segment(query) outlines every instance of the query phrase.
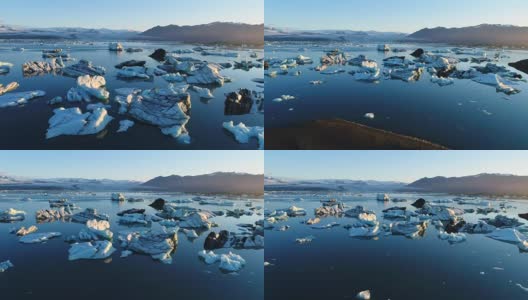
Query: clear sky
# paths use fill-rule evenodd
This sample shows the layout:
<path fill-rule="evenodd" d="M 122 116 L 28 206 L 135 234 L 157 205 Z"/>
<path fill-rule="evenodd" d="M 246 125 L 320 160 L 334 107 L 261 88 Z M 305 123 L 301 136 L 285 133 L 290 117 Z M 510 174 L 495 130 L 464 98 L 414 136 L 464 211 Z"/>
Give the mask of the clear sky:
<path fill-rule="evenodd" d="M 264 24 L 264 0 L 149 0 L 52 0 L 48 1 L 42 0 L 2 0 L 0 19 L 3 24 L 31 27 L 75 27 L 121 29 L 145 30 L 158 25 L 195 25 L 219 21 L 240 22 L 254 24 Z"/>
<path fill-rule="evenodd" d="M 211 173 L 219 171 L 228 172 L 242 172 L 254 174 L 260 174 L 264 173 L 263 151 L 186 151 L 179 151 L 0 151 L 0 173 L 4 175 L 33 178 L 72 178 L 105 179 L 147 180 L 157 176 L 180 175 L 197 175 Z"/>
<path fill-rule="evenodd" d="M 424 177 L 447 176 L 459 176 L 474 175 L 484 173 L 494 173 L 524 175 L 528 175 L 528 151 L 266 151 L 265 158 L 265 175 L 283 178 L 306 179 L 343 179 L 366 180 L 379 180 L 411 182 Z"/>
<path fill-rule="evenodd" d="M 460 27 L 478 25 L 483 23 L 520 25 L 528 26 L 528 1 L 524 0 L 449 0 L 433 1 L 425 0 L 421 1 L 415 0 L 333 0 L 329 1 L 309 0 L 265 0 L 265 21 L 266 25 L 296 29 L 341 29 L 386 31 L 410 33 L 426 27 Z"/>

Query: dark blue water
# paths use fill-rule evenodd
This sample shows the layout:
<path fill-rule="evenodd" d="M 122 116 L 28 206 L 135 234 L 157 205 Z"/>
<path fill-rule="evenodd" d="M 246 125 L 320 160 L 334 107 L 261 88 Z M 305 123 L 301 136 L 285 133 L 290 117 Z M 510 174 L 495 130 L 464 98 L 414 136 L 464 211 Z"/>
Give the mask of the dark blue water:
<path fill-rule="evenodd" d="M 335 75 L 324 75 L 309 69 L 319 64 L 319 59 L 327 50 L 338 48 L 347 53 L 350 58 L 363 54 L 376 61 L 381 68 L 382 59 L 391 56 L 406 56 L 411 59 L 410 53 L 419 47 L 428 50 L 451 48 L 453 47 L 433 45 L 390 45 L 396 47 L 410 49 L 403 53 L 384 53 L 376 50 L 376 45 L 355 46 L 348 44 L 299 44 L 273 43 L 266 46 L 266 57 L 289 58 L 301 55 L 311 57 L 315 64 L 302 66 L 290 70 L 303 72 L 300 76 L 280 75 L 275 78 L 266 77 L 266 127 L 277 128 L 290 126 L 313 120 L 339 118 L 406 135 L 417 137 L 455 149 L 528 149 L 528 139 L 524 128 L 528 121 L 528 83 L 522 82 L 514 86 L 522 92 L 511 96 L 496 92 L 495 88 L 477 83 L 470 80 L 456 80 L 453 85 L 441 87 L 430 82 L 430 75 L 425 71 L 419 81 L 410 83 L 397 80 L 381 80 L 378 84 L 356 81 L 348 72 L 352 66 L 340 66 L 332 68 L 344 68 L 347 72 Z M 503 58 L 497 63 L 502 65 L 528 58 L 528 51 L 506 50 L 503 54 L 509 58 Z M 296 96 L 295 100 L 276 103 L 270 101 L 285 94 Z M 364 119 L 365 113 L 373 113 L 377 116 L 372 120 Z M 310 84 L 311 80 L 323 80 L 324 84 L 315 86 Z M 498 51 L 485 49 L 490 59 Z M 442 54 L 459 58 L 470 57 L 466 55 Z M 460 63 L 458 67 L 467 68 L 470 63 Z"/>
<path fill-rule="evenodd" d="M 0 223 L 0 261 L 10 260 L 15 266 L 0 275 L 0 293 L 3 299 L 158 299 L 170 297 L 186 299 L 263 299 L 264 295 L 263 260 L 264 250 L 241 250 L 227 249 L 215 250 L 215 254 L 231 251 L 240 255 L 247 261 L 246 266 L 236 274 L 224 274 L 218 268 L 218 264 L 208 265 L 199 260 L 197 253 L 203 249 L 203 242 L 209 232 L 204 232 L 194 241 L 188 240 L 183 233 L 179 233 L 179 243 L 173 256 L 173 263 L 169 265 L 155 261 L 149 256 L 134 254 L 126 258 L 119 258 L 121 250 L 117 241 L 117 232 L 129 228 L 117 224 L 116 212 L 130 208 L 145 208 L 149 214 L 155 211 L 147 205 L 160 196 L 166 200 L 189 199 L 192 195 L 171 194 L 125 193 L 126 197 L 143 198 L 146 202 L 119 204 L 110 200 L 110 193 L 67 193 L 43 195 L 43 193 L 27 192 L 0 193 L 0 209 L 11 208 L 27 211 L 26 221 L 13 224 Z M 35 225 L 34 212 L 39 209 L 49 208 L 48 199 L 59 199 L 64 197 L 70 199 L 82 208 L 92 207 L 103 213 L 109 214 L 111 219 L 111 229 L 114 233 L 114 246 L 117 250 L 108 260 L 78 261 L 68 261 L 69 244 L 62 239 L 66 236 L 77 234 L 85 225 L 77 223 L 60 223 L 36 224 L 40 232 L 59 231 L 64 235 L 42 244 L 20 244 L 16 236 L 7 232 L 14 226 L 22 226 Z M 237 223 L 253 223 L 261 217 L 254 215 L 239 218 L 216 217 L 215 222 L 219 224 L 219 228 L 212 228 L 217 231 L 223 229 L 238 232 Z M 205 206 L 198 206 L 205 209 L 219 210 L 223 207 Z M 263 205 L 262 199 L 252 199 L 254 205 Z M 28 202 L 17 201 L 30 196 L 34 201 Z M 245 201 L 239 201 L 235 207 L 243 208 Z"/>
<path fill-rule="evenodd" d="M 251 79 L 263 77 L 263 70 L 254 68 L 249 71 L 230 69 L 223 70 L 221 74 L 232 78 L 233 82 L 211 90 L 215 98 L 208 101 L 202 99 L 190 89 L 192 105 L 191 118 L 187 126 L 191 139 L 191 145 L 180 144 L 176 139 L 163 135 L 158 127 L 137 123 L 125 133 L 116 133 L 120 121 L 126 117 L 117 113 L 119 107 L 113 102 L 115 88 L 132 87 L 144 89 L 167 86 L 167 82 L 160 76 L 151 81 L 134 80 L 126 81 L 117 79 L 117 70 L 114 66 L 121 62 L 134 59 L 147 61 L 146 67 L 155 68 L 160 63 L 148 57 L 156 48 L 163 48 L 169 52 L 179 49 L 189 49 L 195 47 L 190 45 L 176 44 L 134 43 L 125 42 L 123 47 L 143 48 L 144 52 L 134 53 L 119 53 L 108 51 L 108 43 L 82 44 L 54 44 L 0 43 L 0 61 L 13 63 L 15 65 L 8 74 L 0 77 L 0 82 L 4 85 L 17 80 L 21 86 L 15 91 L 43 90 L 48 94 L 44 97 L 33 99 L 26 106 L 0 109 L 0 147 L 4 149 L 175 149 L 258 149 L 257 141 L 253 140 L 248 144 L 240 144 L 222 127 L 222 123 L 228 121 L 242 122 L 249 126 L 264 126 L 264 115 L 259 113 L 236 116 L 224 116 L 225 94 L 243 88 L 262 91 Z M 114 119 L 102 133 L 90 136 L 62 136 L 48 140 L 44 139 L 48 126 L 48 120 L 53 114 L 53 107 L 46 102 L 56 96 L 65 97 L 68 90 L 76 85 L 76 78 L 50 75 L 26 78 L 22 74 L 22 64 L 28 61 L 42 61 L 42 49 L 62 48 L 77 60 L 84 59 L 92 61 L 94 65 L 103 66 L 107 71 L 105 77 L 112 107 L 109 113 Z M 240 58 L 205 56 L 196 53 L 183 55 L 213 62 L 231 62 L 235 60 L 250 59 L 249 54 L 256 51 L 261 59 L 263 55 L 263 50 L 239 49 Z M 64 103 L 65 107 L 80 106 L 84 113 L 86 103 Z M 23 52 L 12 51 L 13 47 L 22 47 L 27 50 Z"/>
<path fill-rule="evenodd" d="M 438 238 L 436 228 L 430 224 L 423 239 L 412 240 L 402 236 L 380 235 L 376 240 L 365 240 L 348 237 L 348 232 L 343 226 L 352 222 L 353 218 L 323 218 L 320 224 L 338 222 L 342 226 L 323 230 L 312 229 L 307 225 L 300 223 L 305 217 L 296 217 L 277 224 L 292 226 L 286 231 L 266 230 L 265 260 L 273 265 L 265 267 L 266 299 L 354 299 L 360 291 L 371 289 L 372 299 L 410 300 L 415 299 L 526 299 L 528 294 L 515 284 L 527 285 L 528 253 L 520 253 L 516 245 L 500 242 L 481 235 L 468 235 L 465 242 L 452 245 Z M 346 202 L 350 208 L 360 204 L 376 212 L 380 223 L 390 223 L 382 218 L 381 210 L 394 206 L 407 206 L 419 197 L 423 197 L 427 200 L 453 198 L 447 195 L 392 195 L 413 200 L 406 203 L 385 203 L 376 201 L 375 194 L 354 195 L 350 194 L 310 194 L 268 193 L 265 200 L 267 210 L 282 209 L 293 205 L 307 209 L 308 217 L 313 217 L 313 209 L 320 206 L 320 200 L 334 198 Z M 528 203 L 521 201 L 508 201 L 515 208 L 509 209 L 507 215 L 514 216 L 519 212 L 528 212 Z M 311 235 L 316 237 L 310 244 L 299 245 L 294 242 L 296 238 L 305 237 Z M 473 222 L 484 215 L 463 214 L 464 219 Z M 446 204 L 450 206 L 465 208 L 476 208 L 470 205 Z M 306 201 L 294 202 L 296 197 L 301 197 Z M 493 202 L 493 206 L 497 207 L 499 203 Z M 496 266 L 505 270 L 495 270 Z M 493 218 L 495 213 L 487 216 Z"/>

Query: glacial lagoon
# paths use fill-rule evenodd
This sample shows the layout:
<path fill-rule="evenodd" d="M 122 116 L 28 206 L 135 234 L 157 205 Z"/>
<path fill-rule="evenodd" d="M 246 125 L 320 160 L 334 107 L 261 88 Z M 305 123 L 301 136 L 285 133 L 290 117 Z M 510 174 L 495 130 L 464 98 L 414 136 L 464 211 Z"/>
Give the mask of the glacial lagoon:
<path fill-rule="evenodd" d="M 124 193 L 127 201 L 112 201 L 112 193 L 106 192 L 1 191 L 0 196 L 0 211 L 12 208 L 26 212 L 24 221 L 0 223 L 0 263 L 9 260 L 13 266 L 0 273 L 0 287 L 3 297 L 14 299 L 26 299 L 45 298 L 63 299 L 126 298 L 130 299 L 145 298 L 166 298 L 168 294 L 176 297 L 192 299 L 263 299 L 264 292 L 263 263 L 264 251 L 261 247 L 248 244 L 211 250 L 217 255 L 230 254 L 238 255 L 246 262 L 234 272 L 220 268 L 221 262 L 206 263 L 198 254 L 204 250 L 204 242 L 210 232 L 229 231 L 231 237 L 252 235 L 251 225 L 262 221 L 263 200 L 251 197 L 205 196 L 169 193 L 134 192 Z M 161 220 L 154 217 L 165 212 L 148 206 L 157 198 L 164 198 L 174 213 L 184 207 L 195 208 L 207 213 L 215 213 L 206 221 L 219 225 L 210 229 L 195 229 L 197 237 L 182 228 L 178 231 L 175 249 L 169 252 L 170 260 L 160 261 L 147 254 L 125 251 L 121 237 L 123 233 L 137 231 L 160 230 L 163 224 L 168 226 L 172 221 L 165 219 Z M 81 232 L 94 233 L 106 230 L 89 230 L 85 224 L 73 221 L 69 218 L 54 221 L 46 220 L 36 221 L 36 212 L 45 209 L 61 210 L 56 207 L 50 208 L 50 200 L 55 201 L 67 198 L 67 204 L 74 204 L 73 215 L 85 212 L 87 208 L 94 208 L 99 215 L 108 215 L 110 230 L 113 234 L 112 245 L 116 250 L 106 259 L 91 259 L 69 260 L 69 252 L 74 242 L 64 242 L 80 236 Z M 21 242 L 22 237 L 32 241 L 33 234 L 20 237 L 10 232 L 12 228 L 37 226 L 38 230 L 34 233 L 58 232 L 62 235 L 41 243 L 25 244 Z M 145 209 L 145 214 L 151 226 L 124 225 L 117 213 L 132 209 Z M 235 214 L 227 214 L 228 209 Z M 169 231 L 175 228 L 165 227 Z"/>
<path fill-rule="evenodd" d="M 1 62 L 12 64 L 9 71 L 0 75 L 0 84 L 6 86 L 12 82 L 18 82 L 19 88 L 3 96 L 15 93 L 41 90 L 47 94 L 42 97 L 37 97 L 24 104 L 0 108 L 0 143 L 3 148 L 10 149 L 79 149 L 225 149 L 257 149 L 259 145 L 257 138 L 250 138 L 242 143 L 229 131 L 224 128 L 223 123 L 233 121 L 234 125 L 242 123 L 249 128 L 262 128 L 264 123 L 263 108 L 257 97 L 263 92 L 262 78 L 263 70 L 258 61 L 264 57 L 262 49 L 203 47 L 210 55 L 203 55 L 203 51 L 193 51 L 198 46 L 177 43 L 133 42 L 122 42 L 125 51 L 109 51 L 109 42 L 57 43 L 22 42 L 5 41 L 0 44 Z M 118 89 L 166 89 L 170 83 L 159 74 L 153 74 L 163 63 L 148 57 L 159 48 L 167 50 L 167 55 L 177 58 L 193 59 L 213 64 L 222 64 L 220 75 L 231 80 L 222 85 L 211 85 L 191 84 L 188 90 L 190 97 L 190 111 L 186 111 L 188 118 L 184 130 L 190 139 L 181 140 L 163 133 L 159 127 L 140 120 L 135 120 L 126 113 L 119 114 L 120 107 L 116 99 Z M 76 76 L 63 76 L 60 71 L 29 75 L 24 73 L 22 65 L 30 61 L 51 62 L 51 58 L 43 58 L 43 51 L 48 51 L 62 48 L 62 55 L 67 55 L 74 60 L 63 60 L 66 67 L 77 64 L 82 60 L 90 61 L 94 66 L 106 69 L 104 76 L 109 97 L 104 103 L 107 114 L 113 118 L 103 129 L 98 128 L 96 134 L 82 135 L 62 135 L 47 139 L 46 134 L 55 110 L 61 107 L 68 108 L 79 107 L 82 113 L 89 111 L 88 105 L 100 103 L 98 99 L 92 99 L 89 103 L 84 101 L 71 102 L 67 100 L 68 91 L 76 86 Z M 226 94 L 239 91 L 245 88 L 255 93 L 254 102 L 250 109 L 225 109 Z M 119 77 L 116 65 L 130 60 L 145 61 L 149 79 Z M 198 90 L 193 89 L 194 85 L 204 88 L 209 88 L 214 98 L 208 99 L 201 97 Z M 118 132 L 122 120 L 132 120 L 135 124 L 125 132 Z M 254 62 L 254 68 L 236 68 L 235 62 Z M 47 103 L 58 96 L 63 98 L 63 102 L 52 104 Z M 184 79 L 183 82 L 171 82 L 177 88 L 186 84 Z M 128 52 L 127 48 L 144 50 L 141 52 Z"/>
<path fill-rule="evenodd" d="M 457 47 L 452 45 L 432 44 L 387 44 L 391 51 L 380 51 L 377 44 L 328 43 L 268 42 L 265 49 L 269 69 L 265 71 L 266 93 L 266 128 L 285 128 L 300 125 L 313 120 L 341 119 L 408 136 L 415 137 L 453 149 L 527 149 L 528 139 L 523 131 L 528 120 L 528 104 L 525 100 L 528 92 L 527 75 L 507 65 L 528 58 L 528 51 L 522 50 Z M 444 57 L 461 72 L 450 74 L 447 80 L 433 79 L 435 58 Z M 475 68 L 484 68 L 488 65 L 506 68 L 502 70 L 485 69 L 486 77 L 493 79 L 496 73 L 511 90 L 501 91 L 496 82 L 486 82 L 485 77 L 480 81 L 465 71 Z M 322 64 L 320 59 L 324 57 L 337 58 L 342 53 L 346 59 L 341 63 Z M 399 68 L 408 69 L 424 68 L 418 74 L 397 74 L 394 70 Z M 421 60 L 409 55 L 422 47 L 428 58 Z M 402 65 L 391 64 L 383 60 L 395 56 L 405 58 Z M 376 62 L 379 74 L 364 72 L 372 62 Z M 319 66 L 325 66 L 319 71 L 314 70 Z M 355 58 L 357 65 L 350 65 Z M 359 61 L 360 54 L 366 56 Z M 363 62 L 365 67 L 358 67 Z"/>
<path fill-rule="evenodd" d="M 492 235 L 509 239 L 508 234 L 516 232 L 521 239 L 525 239 L 527 221 L 517 215 L 528 212 L 528 204 L 523 200 L 462 197 L 444 194 L 389 194 L 390 201 L 377 201 L 378 194 L 291 192 L 267 192 L 265 196 L 266 208 L 265 286 L 267 299 L 355 299 L 361 291 L 370 291 L 372 299 L 521 299 L 527 298 L 528 284 L 525 271 L 528 266 L 528 254 L 518 242 L 505 242 L 491 238 Z M 454 218 L 451 212 L 470 225 L 451 235 L 439 233 L 445 232 L 446 220 L 439 224 L 439 219 Z M 405 207 L 404 218 L 390 218 L 382 212 L 392 207 Z M 482 218 L 490 218 L 486 222 L 504 227 L 497 232 L 493 227 L 479 226 L 483 233 L 468 233 L 478 231 L 476 226 Z M 419 198 L 426 200 L 429 213 L 411 205 Z M 305 222 L 315 218 L 315 209 L 324 208 L 319 217 L 320 221 L 310 225 Z M 345 213 L 332 216 L 322 214 L 338 210 L 339 204 Z M 359 211 L 367 211 L 366 215 L 358 216 Z M 387 214 L 398 215 L 397 210 Z M 334 203 L 325 202 L 336 198 Z M 283 217 L 286 212 L 291 217 Z"/>

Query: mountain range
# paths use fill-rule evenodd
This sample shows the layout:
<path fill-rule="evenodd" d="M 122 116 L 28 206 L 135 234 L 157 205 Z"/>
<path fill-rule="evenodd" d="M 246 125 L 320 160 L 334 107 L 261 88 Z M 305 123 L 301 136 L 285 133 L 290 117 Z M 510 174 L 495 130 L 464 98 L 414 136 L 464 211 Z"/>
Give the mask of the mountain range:
<path fill-rule="evenodd" d="M 96 191 L 116 191 L 137 190 L 150 191 L 154 190 L 172 192 L 205 193 L 257 194 L 263 194 L 263 175 L 256 175 L 241 173 L 218 172 L 210 174 L 194 176 L 181 176 L 175 175 L 164 177 L 157 177 L 145 182 L 125 180 L 95 179 L 69 178 L 43 179 L 19 178 L 4 175 L 0 177 L 0 190 L 73 190 Z"/>
<path fill-rule="evenodd" d="M 221 22 L 214 22 L 214 23 L 192 26 L 181 26 L 175 25 L 161 26 L 157 26 L 139 34 L 138 38 L 168 41 L 177 41 L 191 43 L 216 43 L 243 44 L 262 45 L 263 41 L 264 24 L 255 25 L 239 23 Z"/>
<path fill-rule="evenodd" d="M 458 44 L 476 46 L 501 46 L 524 47 L 528 47 L 528 27 L 522 27 L 510 25 L 484 24 L 476 26 L 458 28 L 447 28 L 443 27 L 429 28 L 422 29 L 406 37 L 405 40 L 438 43 Z"/>
<path fill-rule="evenodd" d="M 404 187 L 406 183 L 387 181 L 373 181 L 351 180 L 328 179 L 320 180 L 306 180 L 284 179 L 266 176 L 264 180 L 264 187 L 266 191 L 341 191 L 364 192 L 370 192 L 393 191 Z"/>
<path fill-rule="evenodd" d="M 406 34 L 402 33 L 392 32 L 362 31 L 344 30 L 293 30 L 268 26 L 264 26 L 264 36 L 266 41 L 339 41 L 362 42 L 374 42 L 393 41 L 405 38 Z"/>
<path fill-rule="evenodd" d="M 53 28 L 27 28 L 0 24 L 0 39 L 19 39 L 76 40 L 115 40 L 119 41 L 128 40 L 145 40 L 168 41 L 175 41 L 189 43 L 218 43 L 241 44 L 262 45 L 264 25 L 255 25 L 239 23 L 225 22 L 214 22 L 214 23 L 190 26 L 180 26 L 176 25 L 160 26 L 154 27 L 143 32 L 130 30 L 97 29 L 61 27 Z"/>
<path fill-rule="evenodd" d="M 416 181 L 402 188 L 401 191 L 426 192 L 434 192 L 458 194 L 479 195 L 494 195 L 499 196 L 503 195 L 516 196 L 528 196 L 528 176 L 521 176 L 502 174 L 479 174 L 479 175 L 459 177 L 445 177 L 423 178 Z"/>

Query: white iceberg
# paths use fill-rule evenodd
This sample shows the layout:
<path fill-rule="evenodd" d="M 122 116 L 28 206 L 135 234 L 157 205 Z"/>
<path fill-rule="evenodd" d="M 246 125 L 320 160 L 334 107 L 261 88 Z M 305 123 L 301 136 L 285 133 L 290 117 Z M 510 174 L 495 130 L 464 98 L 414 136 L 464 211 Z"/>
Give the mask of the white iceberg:
<path fill-rule="evenodd" d="M 198 254 L 199 257 L 203 259 L 206 264 L 213 264 L 219 261 L 220 260 L 220 256 L 216 254 L 212 251 L 201 250 Z"/>
<path fill-rule="evenodd" d="M 107 110 L 101 107 L 95 109 L 91 112 L 87 112 L 83 114 L 81 110 L 77 107 L 66 109 L 62 107 L 54 110 L 54 116 L 52 116 L 48 122 L 50 124 L 45 137 L 48 139 L 62 135 L 87 135 L 96 134 L 104 130 L 113 117 L 109 116 Z"/>
<path fill-rule="evenodd" d="M 212 223 L 208 220 L 211 215 L 204 212 L 195 212 L 187 216 L 181 221 L 180 221 L 179 225 L 181 228 L 210 229 L 212 225 Z"/>
<path fill-rule="evenodd" d="M 6 210 L 0 211 L 0 222 L 6 222 L 4 223 L 10 222 L 23 221 L 25 218 L 26 212 L 17 210 L 11 208 Z"/>
<path fill-rule="evenodd" d="M 244 123 L 240 122 L 239 124 L 235 126 L 233 120 L 228 122 L 224 122 L 223 125 L 224 128 L 233 134 L 237 142 L 245 144 L 249 142 L 249 139 L 254 137 L 258 139 L 259 145 L 259 150 L 262 150 L 264 147 L 264 127 L 258 126 L 251 127 L 247 127 Z"/>
<path fill-rule="evenodd" d="M 222 254 L 220 257 L 220 263 L 219 268 L 224 271 L 229 272 L 237 272 L 239 271 L 245 266 L 246 262 L 240 255 L 235 254 L 231 252 L 227 253 L 229 254 Z"/>
<path fill-rule="evenodd" d="M 434 83 L 438 84 L 440 86 L 445 86 L 449 85 L 454 84 L 454 80 L 451 78 L 438 77 L 437 75 L 433 74 L 431 78 L 431 82 Z"/>
<path fill-rule="evenodd" d="M 92 242 L 78 243 L 72 244 L 69 250 L 69 260 L 71 261 L 83 259 L 105 259 L 112 255 L 116 250 L 113 246 L 111 242 L 107 241 L 94 241 Z"/>
<path fill-rule="evenodd" d="M 357 227 L 353 226 L 349 229 L 349 237 L 373 237 L 378 235 L 379 233 L 379 225 L 374 225 L 376 226 L 361 226 Z"/>
<path fill-rule="evenodd" d="M 45 242 L 52 238 L 61 236 L 62 234 L 58 232 L 47 232 L 43 233 L 32 233 L 22 237 L 18 240 L 22 243 L 27 244 L 40 243 Z"/>
<path fill-rule="evenodd" d="M 377 50 L 379 51 L 386 52 L 390 51 L 390 49 L 389 45 L 385 44 L 381 44 L 377 46 Z"/>
<path fill-rule="evenodd" d="M 495 86 L 497 91 L 502 92 L 509 95 L 518 93 L 521 91 L 508 85 L 500 75 L 491 73 L 485 74 L 480 73 L 480 74 L 472 79 L 473 81 L 486 85 Z"/>
<path fill-rule="evenodd" d="M 130 79 L 134 78 L 145 79 L 147 80 L 151 78 L 150 77 L 147 73 L 147 69 L 146 67 L 138 66 L 133 66 L 131 67 L 125 67 L 121 69 L 117 72 L 117 76 L 123 78 Z"/>
<path fill-rule="evenodd" d="M 6 93 L 10 92 L 18 88 L 19 86 L 20 85 L 16 82 L 12 82 L 7 85 L 8 86 L 2 86 L 4 85 L 0 84 L 0 95 L 2 95 Z"/>
<path fill-rule="evenodd" d="M 105 89 L 106 82 L 105 78 L 101 76 L 95 76 L 85 75 L 77 78 L 77 87 L 73 87 L 68 91 L 67 96 L 68 101 L 72 102 L 76 102 L 81 101 L 90 102 L 94 98 L 100 100 L 108 100 L 110 93 Z"/>
<path fill-rule="evenodd" d="M 104 67 L 100 66 L 95 66 L 89 61 L 85 60 L 81 60 L 76 64 L 74 64 L 64 68 L 62 71 L 64 75 L 75 77 L 86 75 L 89 75 L 94 76 L 98 75 L 102 76 L 106 73 L 106 69 Z"/>
<path fill-rule="evenodd" d="M 164 263 L 168 264 L 172 263 L 172 259 L 171 254 L 175 249 L 178 243 L 177 228 L 174 230 L 168 231 L 164 228 L 152 230 L 142 232 L 134 232 L 128 233 L 124 236 L 120 237 L 122 241 L 122 246 L 126 249 L 137 253 L 150 255 L 154 259 L 158 260 Z"/>
<path fill-rule="evenodd" d="M 367 290 L 359 292 L 356 296 L 357 299 L 364 300 L 369 300 L 371 299 L 371 295 L 370 290 Z"/>
<path fill-rule="evenodd" d="M 179 73 L 170 73 L 162 76 L 162 78 L 168 82 L 181 82 L 185 81 L 185 76 L 184 76 Z"/>
<path fill-rule="evenodd" d="M 110 51 L 115 51 L 119 52 L 124 50 L 124 48 L 121 43 L 115 42 L 109 43 L 109 47 L 108 45 Z"/>
<path fill-rule="evenodd" d="M 228 79 L 219 74 L 219 70 L 222 68 L 218 65 L 209 63 L 207 63 L 199 69 L 190 72 L 187 78 L 187 83 L 192 84 L 214 84 L 223 85 Z"/>
<path fill-rule="evenodd" d="M 29 100 L 40 97 L 44 96 L 47 94 L 45 92 L 40 90 L 35 90 L 37 91 L 20 92 L 14 93 L 8 93 L 0 96 L 0 108 L 11 107 L 21 105 L 28 103 Z"/>
<path fill-rule="evenodd" d="M 27 228 L 23 226 L 22 227 L 13 229 L 12 232 L 18 236 L 25 236 L 32 233 L 36 232 L 39 229 L 35 226 L 33 225 Z"/>
<path fill-rule="evenodd" d="M 367 113 L 363 116 L 368 119 L 373 119 L 375 118 L 375 114 L 373 113 Z"/>
<path fill-rule="evenodd" d="M 440 231 L 439 234 L 439 238 L 442 240 L 446 240 L 450 242 L 451 243 L 458 243 L 462 242 L 466 240 L 466 235 L 462 233 L 448 233 L 444 231 Z"/>
<path fill-rule="evenodd" d="M 208 88 L 202 88 L 197 86 L 193 86 L 193 90 L 197 92 L 200 98 L 206 99 L 210 99 L 214 98 L 214 97 L 211 92 Z"/>
<path fill-rule="evenodd" d="M 125 196 L 121 193 L 112 193 L 111 196 L 111 200 L 114 201 L 124 201 L 126 200 Z"/>
<path fill-rule="evenodd" d="M 6 62 L 0 62 L 0 74 L 6 74 L 10 72 L 11 67 L 13 67 L 13 64 Z"/>
<path fill-rule="evenodd" d="M 58 57 L 59 58 L 54 58 L 49 61 L 32 61 L 24 63 L 22 67 L 24 75 L 29 76 L 45 74 L 61 70 L 65 66 L 62 58 Z"/>
<path fill-rule="evenodd" d="M 515 229 L 511 228 L 497 228 L 496 230 L 488 234 L 487 237 L 497 240 L 505 242 L 514 243 L 521 243 L 527 240 L 527 237 L 522 233 Z"/>
<path fill-rule="evenodd" d="M 374 226 L 378 224 L 378 222 L 375 214 L 371 213 L 362 213 L 358 215 L 358 219 L 364 224 L 370 226 Z"/>

